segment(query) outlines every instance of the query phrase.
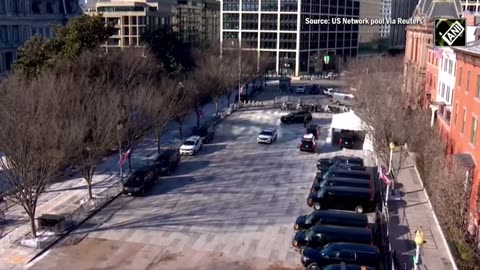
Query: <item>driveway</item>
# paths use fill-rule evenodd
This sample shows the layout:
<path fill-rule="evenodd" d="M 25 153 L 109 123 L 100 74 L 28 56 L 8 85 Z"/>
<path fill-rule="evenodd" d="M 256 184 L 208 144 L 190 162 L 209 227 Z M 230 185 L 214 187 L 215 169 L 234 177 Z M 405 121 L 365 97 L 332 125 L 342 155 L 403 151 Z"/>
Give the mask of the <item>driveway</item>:
<path fill-rule="evenodd" d="M 241 111 L 234 114 L 217 126 L 215 139 L 212 144 L 207 145 L 194 157 L 184 158 L 175 174 L 161 179 L 149 195 L 137 198 L 121 196 L 101 211 L 58 246 L 31 265 L 31 269 L 177 269 L 299 269 L 299 255 L 291 247 L 293 232 L 292 226 L 297 216 L 309 213 L 311 209 L 306 205 L 306 198 L 316 171 L 315 163 L 319 155 L 299 152 L 298 145 L 304 132 L 303 124 L 280 125 L 279 117 L 286 112 L 275 109 Z M 278 127 L 278 141 L 271 145 L 257 145 L 256 136 L 262 127 Z M 322 124 L 321 141 L 324 142 L 330 121 L 330 114 L 314 114 L 314 123 Z M 325 155 L 336 155 L 332 151 Z"/>

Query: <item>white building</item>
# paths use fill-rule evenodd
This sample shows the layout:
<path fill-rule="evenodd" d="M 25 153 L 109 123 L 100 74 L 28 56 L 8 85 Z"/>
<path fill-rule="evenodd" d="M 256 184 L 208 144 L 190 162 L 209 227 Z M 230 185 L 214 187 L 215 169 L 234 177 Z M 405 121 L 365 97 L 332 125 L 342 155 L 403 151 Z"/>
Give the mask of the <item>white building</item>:
<path fill-rule="evenodd" d="M 221 5 L 221 31 L 220 40 L 221 44 L 236 43 L 240 41 L 245 50 L 254 50 L 271 59 L 269 71 L 276 74 L 283 74 L 295 76 L 323 71 L 334 68 L 336 63 L 342 62 L 343 58 L 357 55 L 359 24 L 331 23 L 318 23 L 308 24 L 306 19 L 319 20 L 333 20 L 333 18 L 359 18 L 360 0 L 314 0 L 310 1 L 288 0 L 222 0 Z M 328 54 L 330 58 L 330 66 L 322 65 L 318 67 L 319 59 Z"/>
<path fill-rule="evenodd" d="M 454 51 L 450 48 L 442 48 L 442 57 L 439 64 L 438 75 L 437 89 L 437 93 L 435 101 L 445 103 L 446 110 L 450 110 L 451 108 L 453 96 L 455 85 L 456 61 L 456 57 Z"/>
<path fill-rule="evenodd" d="M 44 0 L 0 0 L 0 75 L 4 75 L 6 71 L 10 70 L 12 64 L 17 58 L 17 50 L 23 43 L 34 35 L 38 35 L 46 37 L 51 37 L 53 33 L 51 25 L 57 23 L 61 24 L 65 23 L 70 16 L 78 15 L 81 11 L 77 0 L 52 1 Z"/>

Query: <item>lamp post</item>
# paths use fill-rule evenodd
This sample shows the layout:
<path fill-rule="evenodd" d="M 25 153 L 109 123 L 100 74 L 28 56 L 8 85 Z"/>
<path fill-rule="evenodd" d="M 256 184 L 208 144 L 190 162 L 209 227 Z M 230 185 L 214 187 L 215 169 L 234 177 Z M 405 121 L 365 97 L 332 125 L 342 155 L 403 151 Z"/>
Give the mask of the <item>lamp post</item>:
<path fill-rule="evenodd" d="M 241 62 L 241 52 L 240 43 L 239 41 L 238 48 L 238 103 L 240 106 L 241 98 L 241 87 L 242 89 L 241 82 L 242 67 Z M 235 41 L 233 40 L 231 41 L 232 47 L 233 48 L 235 48 Z"/>
<path fill-rule="evenodd" d="M 415 270 L 420 270 L 420 250 L 423 244 L 425 243 L 423 230 L 421 225 L 420 228 L 416 231 L 415 232 L 415 239 L 414 239 L 416 246 L 416 251 L 415 255 L 413 259 L 414 267 Z"/>
<path fill-rule="evenodd" d="M 124 127 L 120 120 L 117 124 L 116 128 L 117 130 L 118 143 L 119 149 L 119 162 L 122 158 L 122 132 Z M 122 182 L 124 177 L 123 172 L 123 164 L 119 164 L 119 172 L 121 179 Z"/>

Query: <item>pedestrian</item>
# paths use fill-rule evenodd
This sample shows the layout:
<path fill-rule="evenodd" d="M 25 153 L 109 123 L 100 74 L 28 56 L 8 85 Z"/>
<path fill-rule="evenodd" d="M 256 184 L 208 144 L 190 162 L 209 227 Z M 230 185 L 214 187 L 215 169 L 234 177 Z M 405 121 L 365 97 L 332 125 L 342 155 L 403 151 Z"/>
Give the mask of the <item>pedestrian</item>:
<path fill-rule="evenodd" d="M 304 128 L 305 128 L 308 122 L 307 116 L 305 116 L 304 119 Z"/>

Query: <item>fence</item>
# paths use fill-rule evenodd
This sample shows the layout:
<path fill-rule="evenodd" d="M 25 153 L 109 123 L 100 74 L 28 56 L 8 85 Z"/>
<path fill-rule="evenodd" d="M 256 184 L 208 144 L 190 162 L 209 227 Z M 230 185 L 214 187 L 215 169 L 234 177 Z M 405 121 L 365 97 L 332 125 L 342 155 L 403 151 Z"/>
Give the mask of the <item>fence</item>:
<path fill-rule="evenodd" d="M 118 182 L 99 193 L 87 203 L 82 205 L 73 212 L 63 217 L 65 218 L 48 231 L 53 234 L 41 235 L 41 241 L 37 242 L 36 248 L 40 249 L 44 249 L 49 247 L 54 244 L 63 236 L 69 233 L 78 226 L 82 224 L 83 222 L 106 204 L 108 203 L 118 196 L 122 191 L 122 183 Z"/>

